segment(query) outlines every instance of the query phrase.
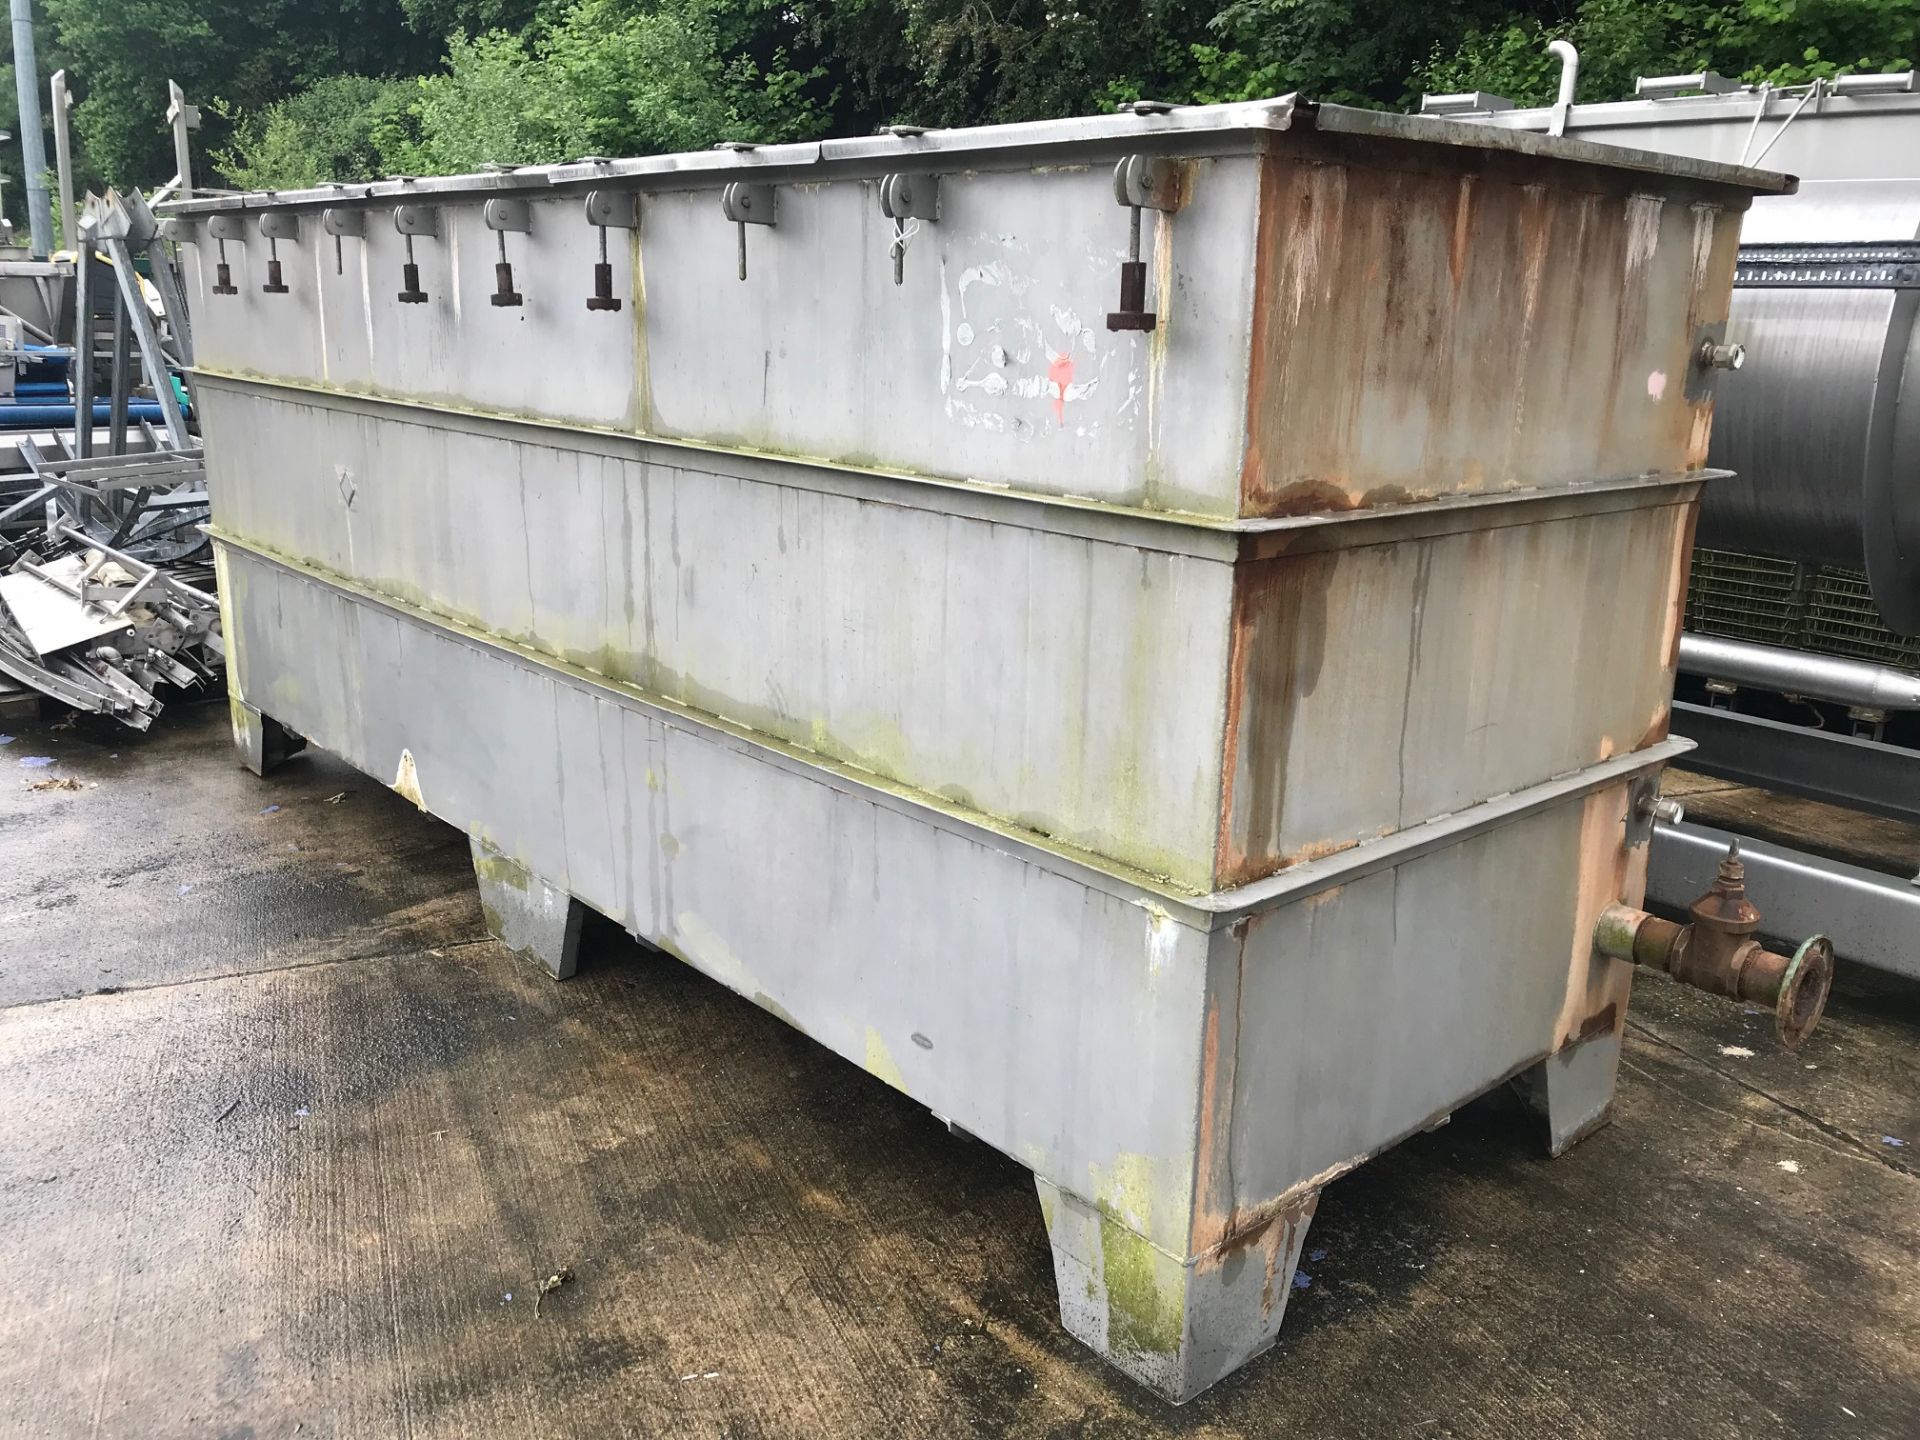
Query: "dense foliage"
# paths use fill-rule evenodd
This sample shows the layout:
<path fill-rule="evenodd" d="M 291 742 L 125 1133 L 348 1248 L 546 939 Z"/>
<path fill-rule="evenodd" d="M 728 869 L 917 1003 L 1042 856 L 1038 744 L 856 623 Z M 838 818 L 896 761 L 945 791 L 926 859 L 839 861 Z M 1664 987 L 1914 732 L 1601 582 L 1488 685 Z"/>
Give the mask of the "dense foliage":
<path fill-rule="evenodd" d="M 41 0 L 39 25 L 41 70 L 65 66 L 80 100 L 74 124 L 91 178 L 152 185 L 173 172 L 163 117 L 167 78 L 178 79 L 207 112 L 198 147 L 234 185 L 285 188 L 338 179 L 699 147 L 730 137 L 765 141 L 864 132 L 893 121 L 951 125 L 1096 111 L 1137 96 L 1208 102 L 1300 90 L 1319 99 L 1406 106 L 1424 89 L 1490 89 L 1527 101 L 1550 100 L 1558 69 L 1542 48 L 1555 35 L 1573 38 L 1583 53 L 1582 99 L 1628 95 L 1635 74 L 1703 70 L 1784 84 L 1853 69 L 1906 68 L 1920 52 L 1920 2 L 1907 0 L 1327 0 L 310 0 Z M 0 172 L 18 185 L 17 151 Z"/>

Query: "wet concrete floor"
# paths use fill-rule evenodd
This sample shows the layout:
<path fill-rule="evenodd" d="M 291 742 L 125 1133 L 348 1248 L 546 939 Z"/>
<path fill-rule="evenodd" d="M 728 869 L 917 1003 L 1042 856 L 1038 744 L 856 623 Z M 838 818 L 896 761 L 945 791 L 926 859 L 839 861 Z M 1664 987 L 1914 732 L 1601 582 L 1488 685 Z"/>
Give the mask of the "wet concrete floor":
<path fill-rule="evenodd" d="M 607 928 L 592 935 L 580 979 L 558 985 L 485 939 L 463 839 L 324 753 L 302 757 L 265 783 L 233 765 L 222 704 L 175 707 L 148 738 L 84 721 L 71 730 L 15 725 L 0 758 L 0 1437 L 1007 1436 L 1916 1436 L 1920 1414 L 1920 991 L 1852 975 L 1802 1052 L 1781 1052 L 1766 1017 L 1642 979 L 1614 1125 L 1555 1163 L 1518 1106 L 1495 1094 L 1328 1190 L 1278 1348 L 1181 1411 L 1159 1404 L 1061 1333 L 1039 1210 L 1026 1172 L 718 986 Z"/>

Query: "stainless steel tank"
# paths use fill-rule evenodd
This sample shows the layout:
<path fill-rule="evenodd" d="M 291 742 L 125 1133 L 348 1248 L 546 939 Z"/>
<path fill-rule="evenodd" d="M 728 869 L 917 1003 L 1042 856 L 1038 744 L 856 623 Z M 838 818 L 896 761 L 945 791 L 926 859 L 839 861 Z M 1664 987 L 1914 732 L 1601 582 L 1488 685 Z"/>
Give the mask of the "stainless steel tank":
<path fill-rule="evenodd" d="M 1780 176 L 1291 99 L 195 201 L 171 209 L 192 301 L 237 741 L 262 771 L 310 736 L 469 834 L 490 926 L 509 944 L 568 974 L 588 906 L 741 992 L 1036 1172 L 1067 1327 L 1142 1382 L 1184 1400 L 1273 1342 L 1310 1215 L 1329 1182 L 1483 1090 L 1519 1076 L 1562 1149 L 1608 1116 L 1633 959 L 1747 955 L 1741 945 L 1642 944 L 1636 920 L 1657 774 L 1686 744 L 1667 738 L 1670 685 L 1717 376 L 1701 362 L 1725 325 L 1742 211 Z M 1787 995 L 1819 966 L 1797 956 L 1744 969 Z"/>
<path fill-rule="evenodd" d="M 1566 133 L 1583 139 L 1736 163 L 1760 161 L 1801 178 L 1798 193 L 1756 203 L 1743 233 L 1743 258 L 1729 320 L 1729 336 L 1746 346 L 1745 370 L 1720 396 L 1710 462 L 1736 472 L 1738 481 L 1714 488 L 1702 509 L 1700 544 L 1865 571 L 1882 620 L 1900 634 L 1920 633 L 1920 273 L 1920 93 L 1908 76 L 1856 76 L 1786 94 L 1705 78 L 1707 93 L 1684 94 L 1652 81 L 1657 98 L 1572 107 Z M 1549 128 L 1552 111 L 1510 109 L 1481 113 L 1479 122 L 1528 130 Z"/>

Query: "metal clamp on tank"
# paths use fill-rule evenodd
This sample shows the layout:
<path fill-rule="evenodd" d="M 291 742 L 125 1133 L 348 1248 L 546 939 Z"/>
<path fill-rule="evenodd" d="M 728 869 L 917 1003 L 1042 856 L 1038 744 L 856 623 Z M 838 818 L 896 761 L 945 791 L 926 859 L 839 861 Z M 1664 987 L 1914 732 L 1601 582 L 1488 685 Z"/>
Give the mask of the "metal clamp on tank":
<path fill-rule="evenodd" d="M 738 278 L 743 282 L 747 277 L 747 225 L 752 224 L 771 226 L 775 225 L 776 203 L 775 189 L 772 185 L 733 181 L 723 188 L 722 197 L 723 214 L 738 227 Z"/>
<path fill-rule="evenodd" d="M 334 237 L 336 252 L 336 275 L 344 275 L 342 236 L 351 235 L 361 237 L 364 242 L 366 211 L 358 209 L 330 208 L 322 212 L 321 223 L 323 231 Z"/>
<path fill-rule="evenodd" d="M 286 294 L 290 292 L 283 280 L 282 267 L 277 254 L 277 243 L 281 239 L 297 242 L 299 235 L 298 217 L 286 212 L 270 212 L 261 216 L 259 226 L 261 234 L 268 240 L 269 252 L 266 283 L 261 287 L 264 294 Z"/>
<path fill-rule="evenodd" d="M 433 207 L 405 204 L 397 207 L 394 214 L 395 229 L 404 237 L 406 258 L 403 267 L 403 287 L 396 297 L 400 303 L 413 304 L 425 303 L 429 297 L 420 285 L 418 265 L 415 261 L 413 244 L 415 235 L 439 237 L 438 210 Z"/>
<path fill-rule="evenodd" d="M 903 284 L 905 250 L 922 222 L 933 224 L 938 220 L 939 177 L 928 174 L 889 173 L 882 178 L 879 189 L 879 200 L 883 215 L 892 222 L 893 236 L 889 246 L 895 286 Z"/>
<path fill-rule="evenodd" d="M 638 202 L 633 192 L 590 191 L 585 200 L 586 219 L 598 230 L 598 259 L 594 268 L 594 293 L 585 300 L 588 311 L 619 312 L 623 302 L 613 294 L 612 268 L 608 258 L 606 231 L 610 227 L 636 230 L 638 223 Z"/>
<path fill-rule="evenodd" d="M 490 297 L 490 304 L 495 307 L 520 307 L 524 298 L 514 287 L 514 279 L 506 248 L 505 234 L 509 231 L 531 234 L 531 208 L 526 200 L 517 198 L 495 198 L 487 201 L 483 208 L 484 223 L 498 235 L 498 260 L 496 264 L 496 289 Z"/>
<path fill-rule="evenodd" d="M 1824 935 L 1806 939 L 1790 957 L 1768 951 L 1755 936 L 1762 920 L 1759 910 L 1747 900 L 1737 839 L 1729 850 L 1710 889 L 1690 906 L 1691 923 L 1681 925 L 1626 905 L 1612 905 L 1602 912 L 1595 929 L 1595 948 L 1613 958 L 1663 970 L 1677 980 L 1714 994 L 1774 1008 L 1778 1038 L 1791 1049 L 1813 1032 L 1823 1012 L 1833 978 L 1833 946 Z"/>
<path fill-rule="evenodd" d="M 219 245 L 215 284 L 211 288 L 213 294 L 231 296 L 240 293 L 232 281 L 230 267 L 226 255 L 226 241 L 230 239 L 244 243 L 246 233 L 241 217 L 237 214 L 222 213 L 212 216 L 209 222 L 209 231 Z"/>
<path fill-rule="evenodd" d="M 1113 179 L 1116 202 L 1130 211 L 1128 259 L 1122 263 L 1119 307 L 1107 315 L 1108 330 L 1152 332 L 1157 326 L 1157 315 L 1146 308 L 1146 268 L 1141 256 L 1141 212 L 1144 207 L 1172 213 L 1180 204 L 1179 170 L 1174 161 L 1132 154 L 1117 163 Z"/>

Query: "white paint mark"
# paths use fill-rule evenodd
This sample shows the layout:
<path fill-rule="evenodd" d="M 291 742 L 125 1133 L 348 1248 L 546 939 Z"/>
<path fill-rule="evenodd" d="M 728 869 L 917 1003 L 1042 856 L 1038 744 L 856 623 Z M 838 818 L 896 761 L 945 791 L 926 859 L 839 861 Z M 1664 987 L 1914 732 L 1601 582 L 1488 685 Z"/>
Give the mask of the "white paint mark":
<path fill-rule="evenodd" d="M 1790 1159 L 1784 1159 L 1776 1162 L 1777 1167 L 1788 1173 L 1797 1174 L 1801 1172 L 1801 1167 L 1797 1161 Z"/>
<path fill-rule="evenodd" d="M 1756 1052 L 1744 1046 L 1720 1046 L 1719 1053 L 1724 1057 L 1730 1058 L 1747 1059 L 1754 1058 Z"/>
<path fill-rule="evenodd" d="M 954 330 L 954 337 L 959 344 L 964 347 L 971 346 L 975 338 L 975 333 L 972 325 L 963 320 Z"/>
<path fill-rule="evenodd" d="M 1719 207 L 1698 202 L 1691 207 L 1693 218 L 1691 285 L 1696 289 L 1704 282 L 1712 255 L 1715 225 L 1720 213 Z"/>
<path fill-rule="evenodd" d="M 1647 393 L 1650 399 L 1657 402 L 1663 398 L 1668 378 L 1664 371 L 1656 370 L 1649 374 L 1646 385 Z"/>
<path fill-rule="evenodd" d="M 1628 280 L 1633 280 L 1652 257 L 1657 249 L 1660 225 L 1665 202 L 1662 197 L 1637 194 L 1629 197 L 1626 207 L 1626 238 L 1625 273 Z"/>

